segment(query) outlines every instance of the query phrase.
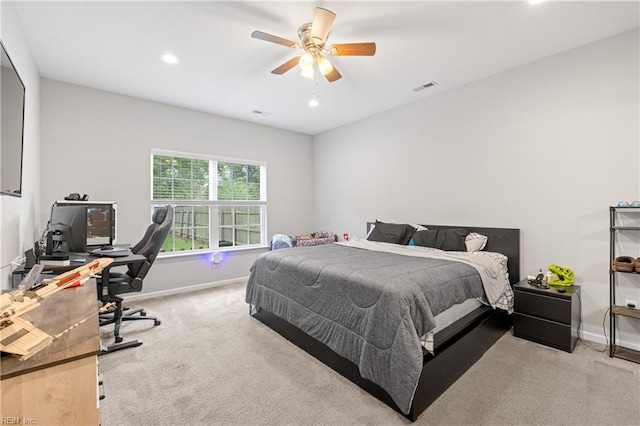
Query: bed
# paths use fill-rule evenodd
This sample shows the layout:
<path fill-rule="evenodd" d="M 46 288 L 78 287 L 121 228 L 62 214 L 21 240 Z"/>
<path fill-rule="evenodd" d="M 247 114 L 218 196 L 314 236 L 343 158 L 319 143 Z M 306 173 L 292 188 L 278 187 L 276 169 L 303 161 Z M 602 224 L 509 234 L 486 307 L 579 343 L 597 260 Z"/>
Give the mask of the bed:
<path fill-rule="evenodd" d="M 472 255 L 450 258 L 438 253 L 413 255 L 416 250 L 409 248 L 382 243 L 377 248 L 338 244 L 282 250 L 262 254 L 253 265 L 247 288 L 246 302 L 250 304 L 250 314 L 257 319 L 413 421 L 489 349 L 511 326 L 511 317 L 485 283 L 487 274 L 499 278 L 497 274 L 482 269 L 490 256 Z M 422 225 L 432 230 L 462 228 L 488 237 L 484 253 L 502 253 L 508 277 L 500 278 L 508 289 L 519 280 L 520 232 L 515 229 Z M 477 304 L 454 318 L 449 326 L 433 329 L 434 324 L 453 306 L 466 305 L 465 300 L 482 296 L 491 306 Z M 424 337 L 431 335 L 431 347 L 426 344 Z M 481 267 L 475 264 L 480 257 Z"/>

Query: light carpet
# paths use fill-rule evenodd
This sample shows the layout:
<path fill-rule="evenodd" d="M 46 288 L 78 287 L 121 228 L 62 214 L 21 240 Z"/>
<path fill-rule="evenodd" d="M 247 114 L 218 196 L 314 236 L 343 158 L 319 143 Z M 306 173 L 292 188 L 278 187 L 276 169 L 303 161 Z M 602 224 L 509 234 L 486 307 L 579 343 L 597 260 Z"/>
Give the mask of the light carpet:
<path fill-rule="evenodd" d="M 411 422 L 314 358 L 251 317 L 244 296 L 246 282 L 224 286 L 166 297 L 138 301 L 128 305 L 144 307 L 149 314 L 161 317 L 162 325 L 153 328 L 152 322 L 127 322 L 122 325 L 124 340 L 139 338 L 144 345 L 98 357 L 106 398 L 100 403 L 101 426 L 128 425 L 401 425 Z M 617 359 L 612 359 L 579 343 L 572 354 L 514 337 L 508 331 L 477 363 L 422 414 L 414 424 L 489 425 L 640 425 L 640 365 Z M 103 327 L 103 341 L 112 342 L 112 328 Z"/>

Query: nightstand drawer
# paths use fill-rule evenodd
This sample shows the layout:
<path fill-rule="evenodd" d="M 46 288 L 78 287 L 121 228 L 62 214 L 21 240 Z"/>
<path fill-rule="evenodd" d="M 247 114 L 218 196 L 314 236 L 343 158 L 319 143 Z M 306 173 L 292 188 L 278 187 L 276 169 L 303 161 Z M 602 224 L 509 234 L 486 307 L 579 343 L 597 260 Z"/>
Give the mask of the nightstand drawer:
<path fill-rule="evenodd" d="M 563 299 L 551 296 L 530 293 L 522 291 L 517 291 L 514 304 L 514 308 L 515 312 L 542 318 L 564 324 L 571 325 L 572 318 L 571 299 Z"/>
<path fill-rule="evenodd" d="M 572 352 L 577 342 L 577 336 L 571 326 L 518 313 L 514 313 L 513 322 L 513 332 L 514 336 L 526 339 L 562 350 Z"/>

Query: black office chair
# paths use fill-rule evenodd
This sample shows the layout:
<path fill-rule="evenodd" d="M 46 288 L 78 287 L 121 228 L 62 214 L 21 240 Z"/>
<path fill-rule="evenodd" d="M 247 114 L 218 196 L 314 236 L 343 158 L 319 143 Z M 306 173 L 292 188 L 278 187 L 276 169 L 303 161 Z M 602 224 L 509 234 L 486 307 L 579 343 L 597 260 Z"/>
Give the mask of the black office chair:
<path fill-rule="evenodd" d="M 122 306 L 123 299 L 117 296 L 124 293 L 141 292 L 144 279 L 155 260 L 170 230 L 173 220 L 173 207 L 168 205 L 157 209 L 153 212 L 152 223 L 148 228 L 143 238 L 131 250 L 132 254 L 144 256 L 126 265 L 128 270 L 124 273 L 113 272 L 110 265 L 102 271 L 101 276 L 97 278 L 98 296 L 104 305 L 110 302 L 115 303 L 115 307 L 100 315 L 100 326 L 114 324 L 114 332 L 115 342 L 102 351 L 109 352 L 140 345 L 143 343 L 136 340 L 124 342 L 120 334 L 120 326 L 122 321 L 142 320 L 152 320 L 156 326 L 162 322 L 156 317 L 148 317 L 144 309 L 129 310 Z"/>

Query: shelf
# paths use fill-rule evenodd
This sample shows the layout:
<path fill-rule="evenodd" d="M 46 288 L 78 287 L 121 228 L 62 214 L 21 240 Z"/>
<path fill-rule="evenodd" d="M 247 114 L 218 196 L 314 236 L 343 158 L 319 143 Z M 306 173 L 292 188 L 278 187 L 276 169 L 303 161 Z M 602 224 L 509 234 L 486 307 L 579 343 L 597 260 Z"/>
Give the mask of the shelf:
<path fill-rule="evenodd" d="M 612 307 L 612 313 L 618 315 L 620 315 L 628 317 L 640 319 L 640 311 L 639 309 L 631 308 L 624 306 L 623 306 L 616 305 Z"/>
<path fill-rule="evenodd" d="M 638 363 L 640 363 L 640 352 L 635 350 L 623 347 L 616 345 L 612 345 L 611 356 L 619 358 Z"/>
<path fill-rule="evenodd" d="M 612 267 L 611 271 L 614 272 L 616 272 L 622 274 L 640 274 L 639 272 L 631 271 L 619 271 L 614 267 Z"/>
<path fill-rule="evenodd" d="M 610 237 L 610 261 L 609 288 L 610 298 L 609 302 L 610 310 L 609 320 L 611 344 L 609 352 L 609 356 L 619 358 L 636 363 L 640 363 L 640 351 L 621 346 L 614 344 L 618 341 L 616 337 L 619 317 L 624 317 L 634 319 L 640 319 L 640 309 L 630 308 L 616 303 L 616 289 L 618 285 L 617 281 L 620 277 L 616 272 L 623 274 L 638 274 L 640 271 L 617 271 L 615 267 L 617 235 L 622 235 L 626 230 L 636 236 L 638 231 L 640 231 L 640 216 L 635 216 L 636 213 L 640 213 L 640 207 L 618 207 L 610 206 L 610 221 L 609 225 Z M 618 218 L 622 218 L 626 213 L 630 213 L 634 215 L 632 218 L 629 214 L 625 219 L 628 224 L 617 223 Z"/>
<path fill-rule="evenodd" d="M 640 207 L 622 207 L 612 206 L 611 205 L 610 210 L 614 211 L 621 210 L 619 211 L 634 212 L 640 212 Z"/>

